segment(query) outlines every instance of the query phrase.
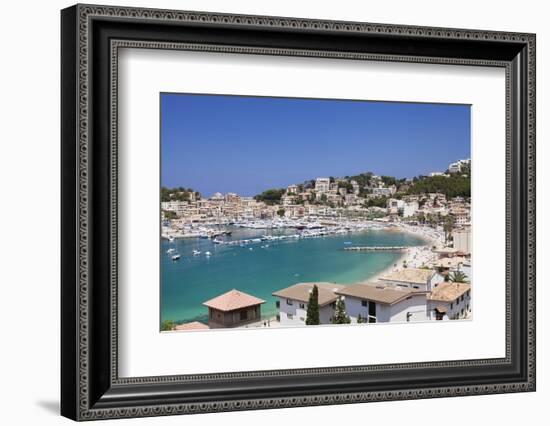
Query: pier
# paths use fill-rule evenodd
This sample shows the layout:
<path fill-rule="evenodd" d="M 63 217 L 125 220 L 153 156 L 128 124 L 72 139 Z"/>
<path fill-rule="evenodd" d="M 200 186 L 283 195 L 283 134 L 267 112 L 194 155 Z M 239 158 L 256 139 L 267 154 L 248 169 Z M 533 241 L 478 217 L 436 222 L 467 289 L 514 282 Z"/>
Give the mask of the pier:
<path fill-rule="evenodd" d="M 413 248 L 409 246 L 355 246 L 351 247 L 346 247 L 342 249 L 345 251 L 402 251 L 411 248 Z"/>

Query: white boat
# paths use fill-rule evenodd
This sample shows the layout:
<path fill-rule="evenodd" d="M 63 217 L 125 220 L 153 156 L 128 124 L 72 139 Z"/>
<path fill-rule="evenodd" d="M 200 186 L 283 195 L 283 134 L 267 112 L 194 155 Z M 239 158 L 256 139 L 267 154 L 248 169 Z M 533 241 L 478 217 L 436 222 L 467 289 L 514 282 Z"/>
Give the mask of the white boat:
<path fill-rule="evenodd" d="M 176 253 L 172 255 L 171 258 L 174 261 L 181 259 L 179 258 L 181 257 L 179 253 Z"/>
<path fill-rule="evenodd" d="M 176 239 L 174 237 L 170 235 L 169 237 L 168 235 L 168 241 L 172 242 Z"/>
<path fill-rule="evenodd" d="M 213 238 L 213 243 L 216 244 L 222 244 L 223 242 L 224 241 L 216 238 L 214 240 Z"/>
<path fill-rule="evenodd" d="M 165 252 L 168 254 L 174 253 L 176 251 L 175 248 L 170 248 Z"/>
<path fill-rule="evenodd" d="M 194 249 L 193 251 L 193 255 L 197 255 L 201 254 L 201 251 Z"/>
<path fill-rule="evenodd" d="M 211 252 L 207 251 L 206 253 L 205 251 L 205 255 L 208 257 L 211 256 Z"/>

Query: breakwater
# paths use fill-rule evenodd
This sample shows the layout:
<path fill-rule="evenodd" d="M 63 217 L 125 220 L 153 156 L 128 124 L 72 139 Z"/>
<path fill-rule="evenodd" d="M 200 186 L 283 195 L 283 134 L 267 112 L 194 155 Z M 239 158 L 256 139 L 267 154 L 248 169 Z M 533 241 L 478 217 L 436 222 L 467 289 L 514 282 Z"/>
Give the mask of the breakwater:
<path fill-rule="evenodd" d="M 341 250 L 348 251 L 402 251 L 412 247 L 409 246 L 355 246 L 351 247 L 346 247 Z"/>

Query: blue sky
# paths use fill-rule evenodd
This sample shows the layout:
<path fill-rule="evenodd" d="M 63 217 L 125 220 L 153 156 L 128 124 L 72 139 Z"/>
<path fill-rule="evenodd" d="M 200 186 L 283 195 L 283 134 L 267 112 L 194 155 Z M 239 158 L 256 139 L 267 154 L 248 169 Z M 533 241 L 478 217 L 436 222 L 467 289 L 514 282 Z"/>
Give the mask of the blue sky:
<path fill-rule="evenodd" d="M 371 171 L 379 175 L 410 177 L 435 171 L 444 171 L 450 162 L 464 158 L 470 158 L 470 106 L 462 105 L 381 102 L 204 95 L 170 94 L 162 93 L 161 98 L 161 185 L 169 187 L 181 186 L 193 188 L 208 197 L 215 192 L 235 192 L 241 195 L 255 195 L 269 188 L 280 188 L 309 179 L 332 176 L 337 177 Z"/>

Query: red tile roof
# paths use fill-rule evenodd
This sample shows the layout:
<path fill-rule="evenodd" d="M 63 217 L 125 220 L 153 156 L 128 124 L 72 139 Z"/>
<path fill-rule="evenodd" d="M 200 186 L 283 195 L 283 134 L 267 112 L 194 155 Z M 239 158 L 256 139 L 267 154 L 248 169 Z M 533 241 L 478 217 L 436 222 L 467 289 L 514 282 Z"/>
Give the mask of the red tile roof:
<path fill-rule="evenodd" d="M 230 311 L 264 303 L 265 301 L 237 290 L 233 289 L 228 292 L 203 303 L 207 307 L 223 311 Z"/>
<path fill-rule="evenodd" d="M 175 326 L 174 330 L 179 331 L 199 330 L 203 330 L 211 328 L 207 325 L 197 321 L 193 321 L 193 322 L 181 324 Z"/>

